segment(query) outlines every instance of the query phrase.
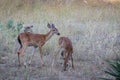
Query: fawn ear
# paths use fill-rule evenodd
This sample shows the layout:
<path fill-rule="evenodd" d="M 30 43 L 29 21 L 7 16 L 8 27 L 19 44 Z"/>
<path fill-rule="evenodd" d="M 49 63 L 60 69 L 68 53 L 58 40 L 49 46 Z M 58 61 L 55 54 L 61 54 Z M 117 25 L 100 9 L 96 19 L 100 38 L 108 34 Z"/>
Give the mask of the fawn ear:
<path fill-rule="evenodd" d="M 50 28 L 51 28 L 51 26 L 48 22 L 47 27 Z"/>
<path fill-rule="evenodd" d="M 29 26 L 32 28 L 33 28 L 33 25 Z"/>
<path fill-rule="evenodd" d="M 23 28 L 26 29 L 30 28 L 31 27 L 27 26 L 25 27 Z"/>
<path fill-rule="evenodd" d="M 56 25 L 52 24 L 52 28 L 55 28 L 55 26 Z"/>

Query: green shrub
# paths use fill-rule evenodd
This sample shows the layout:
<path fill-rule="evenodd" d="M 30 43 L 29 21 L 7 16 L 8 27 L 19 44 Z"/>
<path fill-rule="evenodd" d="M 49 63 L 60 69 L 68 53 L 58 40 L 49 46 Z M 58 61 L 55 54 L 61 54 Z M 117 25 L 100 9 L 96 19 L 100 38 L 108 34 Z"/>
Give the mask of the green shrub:
<path fill-rule="evenodd" d="M 120 58 L 118 58 L 113 61 L 106 61 L 109 63 L 110 67 L 109 69 L 108 67 L 108 70 L 104 72 L 107 74 L 115 78 L 115 80 L 120 80 Z M 101 79 L 104 80 L 111 80 L 113 79 L 103 78 Z"/>
<path fill-rule="evenodd" d="M 2 30 L 3 25 L 1 23 L 0 26 L 0 30 Z"/>
<path fill-rule="evenodd" d="M 18 22 L 17 25 L 17 29 L 18 33 L 22 28 L 23 26 L 23 22 Z"/>
<path fill-rule="evenodd" d="M 14 27 L 14 21 L 12 20 L 8 20 L 7 25 L 8 30 L 9 29 Z"/>
<path fill-rule="evenodd" d="M 7 25 L 6 28 L 7 26 L 6 32 L 10 34 L 8 35 L 12 37 L 12 38 L 16 37 L 22 28 L 23 26 L 23 22 L 17 22 L 17 24 L 16 26 L 13 20 L 8 20 L 7 24 L 5 25 Z M 11 32 L 12 32 L 12 33 L 11 34 Z"/>

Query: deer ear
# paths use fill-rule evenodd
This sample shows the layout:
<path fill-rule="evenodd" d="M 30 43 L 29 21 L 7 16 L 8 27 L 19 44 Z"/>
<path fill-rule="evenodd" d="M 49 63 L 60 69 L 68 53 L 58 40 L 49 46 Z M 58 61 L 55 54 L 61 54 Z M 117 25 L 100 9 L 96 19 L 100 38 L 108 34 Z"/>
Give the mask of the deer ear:
<path fill-rule="evenodd" d="M 50 28 L 51 28 L 50 24 L 48 22 L 47 27 Z"/>
<path fill-rule="evenodd" d="M 29 27 L 30 26 L 26 26 L 25 28 L 24 26 L 24 29 L 28 29 Z"/>
<path fill-rule="evenodd" d="M 32 28 L 33 28 L 33 25 L 29 26 Z"/>
<path fill-rule="evenodd" d="M 53 23 L 52 26 L 53 29 L 55 27 Z"/>

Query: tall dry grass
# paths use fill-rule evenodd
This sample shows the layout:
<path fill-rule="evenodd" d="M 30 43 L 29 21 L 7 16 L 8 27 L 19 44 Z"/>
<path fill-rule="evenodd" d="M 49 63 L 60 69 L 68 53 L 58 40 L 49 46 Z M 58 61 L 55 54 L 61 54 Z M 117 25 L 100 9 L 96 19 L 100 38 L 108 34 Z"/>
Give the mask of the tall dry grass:
<path fill-rule="evenodd" d="M 16 27 L 18 22 L 24 22 L 25 26 L 27 24 L 31 24 L 34 26 L 33 31 L 36 33 L 43 33 L 43 34 L 48 32 L 47 25 L 48 21 L 50 23 L 54 23 L 55 25 L 58 29 L 61 34 L 61 36 L 66 36 L 70 38 L 73 44 L 74 50 L 74 57 L 75 65 L 77 70 L 75 74 L 82 80 L 82 79 L 87 80 L 97 80 L 99 79 L 95 77 L 106 76 L 102 71 L 106 68 L 106 66 L 104 60 L 109 59 L 113 59 L 117 57 L 115 56 L 120 56 L 120 49 L 119 51 L 120 44 L 120 40 L 119 42 L 120 36 L 120 13 L 120 8 L 119 3 L 107 3 L 101 2 L 101 3 L 97 1 L 91 2 L 94 0 L 88 1 L 88 3 L 87 4 L 82 1 L 76 0 L 56 0 L 58 1 L 50 0 L 51 1 L 47 0 L 46 1 L 42 0 L 14 0 L 16 1 L 11 0 L 5 1 L 6 0 L 1 0 L 0 7 L 0 24 L 4 27 L 2 27 L 0 32 L 0 36 L 4 37 L 5 38 L 0 38 L 0 43 L 4 43 L 0 45 L 1 46 L 0 50 L 5 52 L 11 59 L 16 59 L 15 55 L 12 52 L 15 40 L 14 41 L 15 37 L 11 36 L 15 33 L 15 34 L 17 33 L 12 30 L 8 30 L 6 26 L 7 22 L 10 20 L 14 21 L 14 26 Z M 43 54 L 52 54 L 56 48 L 58 44 L 58 36 L 54 36 L 47 42 L 43 48 Z M 6 52 L 2 48 L 4 44 L 11 52 L 10 51 Z M 36 71 L 32 74 L 43 74 Z M 47 73 L 48 69 L 43 75 L 45 74 L 50 75 L 48 74 Z M 27 73 L 25 74 L 30 76 L 29 73 L 25 72 Z M 18 72 L 16 75 L 20 74 Z M 47 56 L 46 59 L 48 58 Z M 15 71 L 10 71 L 13 72 Z"/>

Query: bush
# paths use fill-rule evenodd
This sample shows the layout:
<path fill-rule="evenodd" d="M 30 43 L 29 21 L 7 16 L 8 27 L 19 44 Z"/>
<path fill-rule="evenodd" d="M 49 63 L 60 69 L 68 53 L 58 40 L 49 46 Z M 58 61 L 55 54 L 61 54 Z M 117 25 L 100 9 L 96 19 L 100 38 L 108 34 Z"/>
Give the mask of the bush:
<path fill-rule="evenodd" d="M 21 30 L 23 26 L 23 22 L 18 22 L 17 25 L 17 31 L 20 32 L 20 30 Z"/>
<path fill-rule="evenodd" d="M 1 23 L 0 26 L 0 30 L 2 30 L 3 25 Z"/>
<path fill-rule="evenodd" d="M 8 20 L 7 24 L 6 25 L 7 30 L 6 28 L 4 31 L 10 34 L 5 34 L 12 37 L 14 37 L 12 38 L 16 37 L 22 28 L 23 26 L 23 22 L 19 21 L 21 22 L 17 22 L 16 26 L 13 20 Z M 12 32 L 12 33 L 11 34 L 11 32 Z"/>
<path fill-rule="evenodd" d="M 14 21 L 13 20 L 9 20 L 7 23 L 7 28 L 9 29 L 14 27 Z"/>
<path fill-rule="evenodd" d="M 110 67 L 109 69 L 108 67 L 108 70 L 104 72 L 107 74 L 115 78 L 115 80 L 120 80 L 120 58 L 118 58 L 113 61 L 106 61 L 109 63 Z M 104 80 L 111 80 L 113 79 L 103 78 L 101 79 Z"/>

